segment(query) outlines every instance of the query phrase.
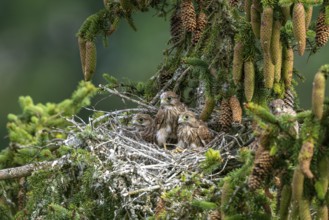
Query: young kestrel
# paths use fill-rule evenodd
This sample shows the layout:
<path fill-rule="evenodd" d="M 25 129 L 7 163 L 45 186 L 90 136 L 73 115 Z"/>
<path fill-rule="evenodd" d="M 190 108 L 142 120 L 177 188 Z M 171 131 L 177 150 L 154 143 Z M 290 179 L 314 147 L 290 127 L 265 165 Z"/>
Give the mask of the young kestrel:
<path fill-rule="evenodd" d="M 273 114 L 277 116 L 286 115 L 296 116 L 296 113 L 293 108 L 288 105 L 281 99 L 276 99 L 271 102 L 269 106 L 272 113 Z M 294 121 L 294 126 L 291 128 L 289 133 L 290 133 L 294 136 L 298 137 L 299 131 L 299 125 L 297 121 L 295 123 Z"/>
<path fill-rule="evenodd" d="M 178 115 L 182 112 L 186 111 L 187 109 L 185 105 L 181 102 L 180 102 L 179 98 L 175 93 L 171 91 L 167 91 L 167 92 L 162 93 L 160 97 L 160 107 L 157 113 L 156 118 L 156 139 L 159 146 L 165 146 L 167 142 L 169 139 L 174 140 L 178 139 L 176 134 Z"/>
<path fill-rule="evenodd" d="M 132 119 L 132 124 L 134 127 L 136 132 L 141 138 L 147 142 L 154 143 L 155 139 L 155 125 L 154 120 L 150 115 L 146 114 L 139 113 L 135 115 L 134 115 Z"/>
<path fill-rule="evenodd" d="M 190 111 L 186 111 L 179 115 L 177 132 L 178 142 L 177 146 L 180 148 L 191 148 L 202 147 L 206 146 L 206 144 L 210 142 L 213 136 L 211 132 L 208 128 L 206 124 L 200 120 L 197 119 L 194 113 Z"/>

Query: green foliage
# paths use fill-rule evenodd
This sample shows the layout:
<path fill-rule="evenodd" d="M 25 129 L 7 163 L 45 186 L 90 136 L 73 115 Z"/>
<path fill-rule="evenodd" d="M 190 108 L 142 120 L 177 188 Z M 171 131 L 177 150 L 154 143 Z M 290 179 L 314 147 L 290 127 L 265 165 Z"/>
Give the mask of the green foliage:
<path fill-rule="evenodd" d="M 14 149 L 7 149 L 1 152 L 0 159 L 3 163 L 8 163 L 6 166 L 10 164 L 21 165 L 34 161 L 40 161 L 54 159 L 56 156 L 49 149 L 45 148 L 49 141 L 56 138 L 59 139 L 64 139 L 66 136 L 66 132 L 70 123 L 65 118 L 78 113 L 82 107 L 90 105 L 90 98 L 95 95 L 97 90 L 91 82 L 81 82 L 76 90 L 72 95 L 71 99 L 67 99 L 57 104 L 53 103 L 40 104 L 42 103 L 34 104 L 34 103 L 31 97 L 19 97 L 19 103 L 22 110 L 22 113 L 18 115 L 9 114 L 7 126 L 11 143 L 15 145 L 18 149 L 11 151 Z"/>
<path fill-rule="evenodd" d="M 220 153 L 218 150 L 209 149 L 205 154 L 206 158 L 206 159 L 201 165 L 202 169 L 207 173 L 210 173 L 215 170 L 221 166 L 222 160 Z"/>

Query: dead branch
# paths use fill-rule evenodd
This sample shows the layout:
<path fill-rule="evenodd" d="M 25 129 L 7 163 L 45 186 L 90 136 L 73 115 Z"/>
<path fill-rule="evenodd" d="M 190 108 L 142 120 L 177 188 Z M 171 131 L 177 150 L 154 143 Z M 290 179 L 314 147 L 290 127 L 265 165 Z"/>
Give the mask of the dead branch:
<path fill-rule="evenodd" d="M 156 112 L 158 109 L 155 107 L 151 105 L 149 105 L 140 101 L 133 99 L 123 94 L 116 90 L 110 89 L 102 85 L 99 85 L 100 88 L 114 95 L 118 96 L 122 98 L 130 101 L 137 104 L 150 110 L 151 111 Z"/>
<path fill-rule="evenodd" d="M 56 160 L 50 161 L 38 162 L 30 164 L 25 165 L 18 167 L 9 168 L 0 170 L 0 180 L 5 180 L 18 178 L 25 177 L 31 175 L 32 172 L 35 171 L 42 169 L 48 168 L 56 166 L 61 166 L 67 163 L 66 156 L 64 156 L 61 158 Z"/>

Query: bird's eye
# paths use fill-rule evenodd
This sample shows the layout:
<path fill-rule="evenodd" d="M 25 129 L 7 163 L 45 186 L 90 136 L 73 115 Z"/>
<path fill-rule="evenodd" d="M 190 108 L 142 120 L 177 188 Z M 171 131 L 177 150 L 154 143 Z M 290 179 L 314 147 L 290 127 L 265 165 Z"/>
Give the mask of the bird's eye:
<path fill-rule="evenodd" d="M 183 117 L 186 119 L 190 118 L 186 115 Z"/>
<path fill-rule="evenodd" d="M 143 122 L 143 119 L 141 118 L 138 120 L 141 122 Z"/>
<path fill-rule="evenodd" d="M 167 98 L 169 102 L 172 98 L 170 97 L 169 97 Z"/>

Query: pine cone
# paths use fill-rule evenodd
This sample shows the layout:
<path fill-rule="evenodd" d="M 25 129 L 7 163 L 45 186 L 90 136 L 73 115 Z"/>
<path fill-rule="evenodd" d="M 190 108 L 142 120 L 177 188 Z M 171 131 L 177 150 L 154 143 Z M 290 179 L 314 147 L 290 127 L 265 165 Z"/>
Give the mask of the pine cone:
<path fill-rule="evenodd" d="M 173 73 L 168 71 L 163 71 L 165 72 L 160 72 L 159 79 L 158 77 L 158 82 L 161 88 L 163 88 L 170 79 L 171 81 L 171 79 L 173 75 Z M 173 88 L 173 84 L 172 87 L 168 88 L 168 90 L 169 90 Z"/>
<path fill-rule="evenodd" d="M 177 43 L 178 42 L 182 39 L 183 35 L 183 27 L 181 18 L 179 9 L 178 11 L 177 9 L 173 14 L 170 21 L 170 30 L 173 42 L 173 43 Z"/>
<path fill-rule="evenodd" d="M 213 210 L 215 211 L 210 211 L 208 215 L 207 220 L 220 220 L 221 219 L 221 215 L 219 211 L 217 210 Z"/>
<path fill-rule="evenodd" d="M 273 17 L 273 8 L 269 7 L 265 7 L 267 8 L 264 8 L 261 18 L 260 37 L 261 46 L 265 55 L 270 56 L 270 47 L 272 35 Z"/>
<path fill-rule="evenodd" d="M 197 43 L 200 39 L 205 28 L 207 24 L 207 17 L 205 13 L 202 12 L 198 15 L 197 20 L 197 26 L 194 32 L 193 31 L 192 43 L 193 45 L 197 44 Z"/>
<path fill-rule="evenodd" d="M 207 16 L 204 12 L 200 12 L 199 16 L 198 14 L 197 23 L 197 28 L 200 30 L 204 30 L 206 26 L 208 21 L 207 20 Z"/>
<path fill-rule="evenodd" d="M 287 89 L 285 92 L 283 101 L 284 101 L 285 104 L 291 108 L 294 109 L 294 95 L 290 89 Z"/>
<path fill-rule="evenodd" d="M 193 32 L 196 28 L 197 25 L 196 20 L 196 15 L 194 7 L 192 0 L 183 0 L 181 4 L 181 18 L 184 29 L 189 32 Z"/>
<path fill-rule="evenodd" d="M 86 44 L 86 49 L 85 64 L 85 68 L 84 73 L 85 81 L 89 81 L 92 77 L 95 72 L 96 68 L 96 46 L 94 42 L 92 41 L 87 41 Z"/>
<path fill-rule="evenodd" d="M 280 48 L 280 41 L 281 25 L 281 21 L 279 20 L 275 20 L 273 26 L 272 34 L 271 45 L 271 59 L 273 64 L 276 65 L 278 61 L 280 54 L 278 53 L 281 53 Z"/>
<path fill-rule="evenodd" d="M 264 63 L 263 72 L 265 84 L 265 87 L 269 89 L 272 89 L 274 81 L 274 66 L 272 62 L 272 60 L 270 56 L 265 55 L 264 58 Z"/>
<path fill-rule="evenodd" d="M 78 43 L 79 47 L 80 57 L 82 68 L 83 73 L 84 75 L 85 68 L 86 52 L 86 42 L 83 38 L 79 36 L 78 39 Z"/>
<path fill-rule="evenodd" d="M 236 86 L 242 79 L 242 76 L 243 60 L 244 57 L 243 56 L 244 46 L 242 42 L 241 41 L 237 41 L 234 47 L 233 61 L 233 65 L 232 70 L 233 80 Z"/>
<path fill-rule="evenodd" d="M 273 157 L 270 156 L 270 152 L 268 150 L 264 150 L 259 156 L 258 158 L 255 158 L 254 165 L 252 172 L 252 173 L 249 178 L 248 185 L 251 190 L 254 190 L 259 188 L 264 179 L 270 172 L 272 165 L 273 161 Z"/>
<path fill-rule="evenodd" d="M 232 96 L 229 101 L 230 105 L 230 106 L 232 113 L 233 122 L 240 123 L 241 123 L 242 119 L 242 109 L 239 101 L 237 97 L 236 96 Z"/>
<path fill-rule="evenodd" d="M 221 102 L 220 108 L 220 112 L 219 123 L 221 126 L 223 131 L 228 131 L 231 125 L 233 119 L 232 117 L 232 113 L 229 102 L 227 99 L 223 99 Z"/>
<path fill-rule="evenodd" d="M 304 53 L 306 45 L 306 34 L 305 15 L 305 11 L 304 7 L 302 3 L 295 3 L 293 9 L 293 19 L 292 17 L 293 25 L 293 30 L 294 36 L 297 42 L 298 48 L 298 52 L 301 57 Z"/>
<path fill-rule="evenodd" d="M 282 70 L 282 74 L 281 74 L 284 79 L 285 84 L 286 88 L 290 88 L 292 80 L 293 74 L 293 73 L 294 53 L 292 48 L 288 48 L 284 47 L 282 57 L 283 55 Z"/>
<path fill-rule="evenodd" d="M 317 46 L 321 47 L 325 45 L 327 42 L 329 38 L 329 24 L 328 26 L 325 22 L 325 15 L 324 13 L 320 13 L 319 17 L 317 18 L 316 31 L 316 42 Z"/>
<path fill-rule="evenodd" d="M 275 63 L 274 74 L 274 81 L 277 83 L 279 83 L 281 79 L 281 75 L 282 61 L 282 53 L 283 49 L 281 41 L 279 42 L 278 55 L 278 59 L 276 65 Z"/>
<path fill-rule="evenodd" d="M 255 86 L 255 71 L 253 61 L 249 60 L 244 63 L 244 91 L 245 97 L 247 102 L 250 102 L 252 100 L 254 92 Z"/>
<path fill-rule="evenodd" d="M 261 20 L 261 15 L 257 8 L 258 7 L 254 4 L 252 4 L 251 7 L 251 23 L 252 29 L 257 39 L 258 38 L 259 40 L 260 36 L 260 32 Z"/>
<path fill-rule="evenodd" d="M 229 0 L 229 5 L 232 7 L 237 7 L 239 4 L 239 0 Z"/>

